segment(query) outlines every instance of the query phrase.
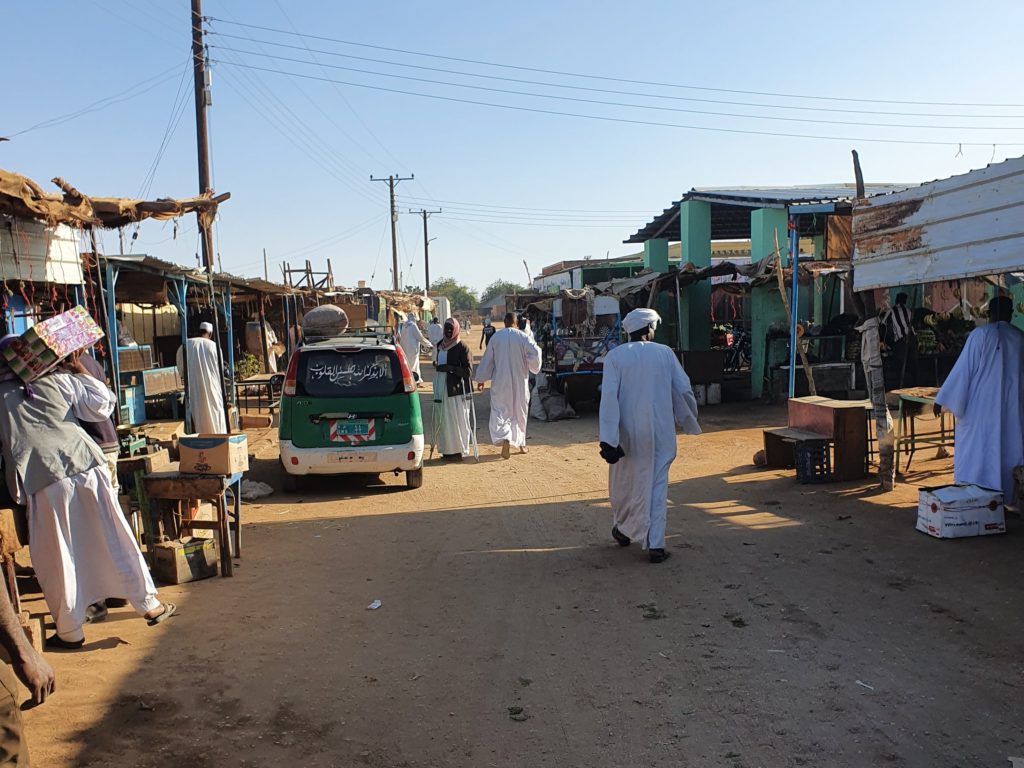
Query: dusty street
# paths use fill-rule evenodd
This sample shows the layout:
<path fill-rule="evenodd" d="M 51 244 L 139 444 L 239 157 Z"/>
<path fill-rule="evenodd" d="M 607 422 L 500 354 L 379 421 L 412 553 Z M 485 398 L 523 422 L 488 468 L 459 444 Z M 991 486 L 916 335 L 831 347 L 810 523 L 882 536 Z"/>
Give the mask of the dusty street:
<path fill-rule="evenodd" d="M 179 605 L 180 617 L 150 629 L 128 609 L 114 610 L 105 623 L 88 628 L 85 652 L 47 655 L 59 673 L 59 691 L 48 704 L 27 714 L 32 749 L 38 766 L 623 766 L 907 766 L 933 768 L 1007 765 L 1007 756 L 1024 756 L 1024 596 L 1024 524 L 1011 518 L 1008 536 L 956 541 L 936 541 L 914 531 L 915 487 L 881 496 L 866 485 L 799 486 L 788 473 L 753 468 L 761 427 L 785 422 L 783 410 L 729 404 L 702 411 L 703 437 L 681 437 L 670 485 L 669 545 L 676 555 L 664 565 L 650 566 L 636 546 L 622 550 L 611 541 L 605 466 L 596 455 L 596 414 L 553 424 L 531 423 L 531 453 L 504 461 L 487 445 L 480 464 L 428 465 L 424 488 L 409 492 L 400 477 L 375 482 L 322 480 L 295 496 L 276 495 L 246 507 L 243 556 L 234 579 L 213 579 L 162 591 Z M 279 486 L 273 439 L 253 434 L 249 444 L 259 452 L 251 476 Z M 949 462 L 920 462 L 910 482 L 941 482 Z M 486 395 L 478 401 L 486 435 Z"/>

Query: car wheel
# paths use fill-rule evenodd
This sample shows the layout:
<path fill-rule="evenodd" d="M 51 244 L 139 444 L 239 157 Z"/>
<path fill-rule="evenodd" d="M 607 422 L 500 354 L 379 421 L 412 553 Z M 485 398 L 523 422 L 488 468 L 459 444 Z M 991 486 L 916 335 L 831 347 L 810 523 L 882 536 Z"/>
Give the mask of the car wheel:
<path fill-rule="evenodd" d="M 410 470 L 406 472 L 406 483 L 408 488 L 420 488 L 423 484 L 423 468 L 421 467 L 414 470 Z"/>
<path fill-rule="evenodd" d="M 295 475 L 290 474 L 282 468 L 282 488 L 285 493 L 296 493 L 299 489 L 299 477 Z"/>

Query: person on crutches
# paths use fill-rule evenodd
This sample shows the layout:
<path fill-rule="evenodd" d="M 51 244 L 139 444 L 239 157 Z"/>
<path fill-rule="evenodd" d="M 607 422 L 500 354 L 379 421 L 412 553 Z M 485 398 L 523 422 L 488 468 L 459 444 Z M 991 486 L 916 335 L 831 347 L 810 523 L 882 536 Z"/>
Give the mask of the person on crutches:
<path fill-rule="evenodd" d="M 472 375 L 471 354 L 467 345 L 460 340 L 460 324 L 455 318 L 448 318 L 444 325 L 444 335 L 437 348 L 436 374 L 432 407 L 434 427 L 431 454 L 435 444 L 446 461 L 459 462 L 473 450 L 476 456 L 475 417 L 471 379 Z"/>

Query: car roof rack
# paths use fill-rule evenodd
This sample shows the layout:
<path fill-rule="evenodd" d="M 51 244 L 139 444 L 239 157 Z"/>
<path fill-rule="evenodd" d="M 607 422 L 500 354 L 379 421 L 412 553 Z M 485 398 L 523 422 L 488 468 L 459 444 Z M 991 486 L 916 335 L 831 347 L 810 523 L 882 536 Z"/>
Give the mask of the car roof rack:
<path fill-rule="evenodd" d="M 360 329 L 349 329 L 339 335 L 313 336 L 307 337 L 306 344 L 325 344 L 335 342 L 350 342 L 358 340 L 362 340 L 373 341 L 379 343 L 394 344 L 394 334 L 388 330 Z"/>

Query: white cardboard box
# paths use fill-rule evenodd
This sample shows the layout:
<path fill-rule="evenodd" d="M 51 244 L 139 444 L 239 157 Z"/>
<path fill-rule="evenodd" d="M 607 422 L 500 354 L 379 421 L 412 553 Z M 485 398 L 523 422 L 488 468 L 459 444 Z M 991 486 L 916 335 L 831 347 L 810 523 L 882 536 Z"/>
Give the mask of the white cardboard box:
<path fill-rule="evenodd" d="M 954 538 L 1006 533 L 1003 499 L 1001 492 L 974 485 L 953 485 L 937 488 L 925 488 L 920 490 L 916 529 L 938 538 Z"/>

